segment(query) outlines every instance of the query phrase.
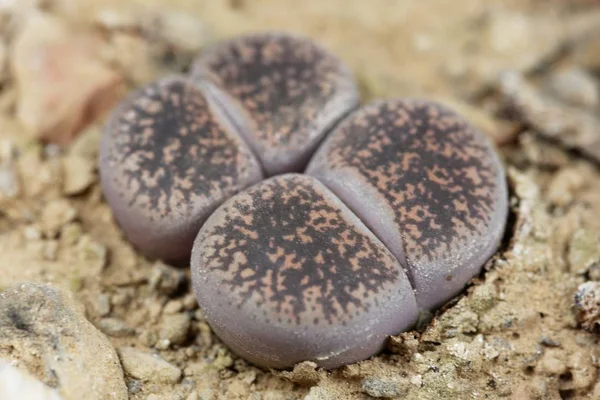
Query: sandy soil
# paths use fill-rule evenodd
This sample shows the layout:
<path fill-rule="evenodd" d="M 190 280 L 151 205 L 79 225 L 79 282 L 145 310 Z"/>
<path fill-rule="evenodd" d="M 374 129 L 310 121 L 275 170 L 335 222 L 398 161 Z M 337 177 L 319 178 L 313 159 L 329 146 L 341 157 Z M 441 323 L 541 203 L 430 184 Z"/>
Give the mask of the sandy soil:
<path fill-rule="evenodd" d="M 597 302 L 576 305 L 575 296 L 581 283 L 600 281 L 600 152 L 593 150 L 600 140 L 600 8 L 595 1 L 461 1 L 240 0 L 214 1 L 0 0 L 0 288 L 22 281 L 50 283 L 71 293 L 84 307 L 86 317 L 105 334 L 122 357 L 130 346 L 157 354 L 179 372 L 174 379 L 153 375 L 141 377 L 126 366 L 124 379 L 130 399 L 238 399 L 289 400 L 396 398 L 419 399 L 600 399 Z M 190 291 L 188 270 L 142 259 L 122 237 L 101 194 L 96 171 L 97 146 L 106 110 L 128 90 L 170 72 L 184 71 L 191 59 L 216 39 L 260 29 L 284 29 L 307 34 L 329 47 L 349 64 L 359 80 L 365 102 L 374 97 L 421 96 L 441 98 L 462 112 L 495 141 L 504 159 L 510 180 L 512 215 L 502 248 L 469 289 L 417 330 L 391 338 L 388 349 L 372 359 L 329 372 L 317 370 L 308 362 L 286 372 L 262 371 L 235 357 L 211 332 Z M 0 358 L 13 357 L 33 375 L 61 391 L 64 399 L 79 398 L 50 376 L 39 359 L 12 353 L 0 342 Z M 56 32 L 54 44 L 48 46 L 48 34 L 36 29 L 31 18 L 42 18 Z M 46 83 L 67 81 L 70 89 L 52 93 Z M 71 71 L 60 64 L 72 59 L 86 68 Z M 51 102 L 73 104 L 63 111 L 46 106 Z M 59 146 L 41 141 L 41 137 L 70 144 Z"/>

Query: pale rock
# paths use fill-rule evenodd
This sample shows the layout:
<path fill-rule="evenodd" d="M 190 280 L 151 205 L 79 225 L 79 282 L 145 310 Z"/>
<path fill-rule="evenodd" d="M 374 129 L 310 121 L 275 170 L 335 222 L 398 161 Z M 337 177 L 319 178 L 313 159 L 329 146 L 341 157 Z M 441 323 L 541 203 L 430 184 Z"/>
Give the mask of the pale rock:
<path fill-rule="evenodd" d="M 165 305 L 163 309 L 163 313 L 166 314 L 176 314 L 182 311 L 183 307 L 183 304 L 181 300 L 169 300 Z"/>
<path fill-rule="evenodd" d="M 75 222 L 71 222 L 63 226 L 60 233 L 60 239 L 62 243 L 66 246 L 71 246 L 77 243 L 83 234 L 83 228 L 80 223 Z"/>
<path fill-rule="evenodd" d="M 498 350 L 495 347 L 488 343 L 485 343 L 482 352 L 483 355 L 486 360 L 493 360 L 497 358 L 500 354 Z"/>
<path fill-rule="evenodd" d="M 177 383 L 181 377 L 181 370 L 166 361 L 160 357 L 131 347 L 123 347 L 118 350 L 124 370 L 132 377 L 146 382 L 165 383 Z"/>
<path fill-rule="evenodd" d="M 92 311 L 96 316 L 104 317 L 111 313 L 111 309 L 110 298 L 108 294 L 102 293 L 92 297 L 89 303 Z"/>
<path fill-rule="evenodd" d="M 8 57 L 7 56 L 8 50 L 6 45 L 1 39 L 0 41 L 0 82 L 3 82 L 7 77 L 7 61 Z"/>
<path fill-rule="evenodd" d="M 292 371 L 282 371 L 281 376 L 294 383 L 304 386 L 313 386 L 317 384 L 321 378 L 321 374 L 319 372 L 317 368 L 317 364 L 311 361 L 305 361 L 295 365 Z"/>
<path fill-rule="evenodd" d="M 103 318 L 96 323 L 97 327 L 103 332 L 108 335 L 112 337 L 124 337 L 132 335 L 135 333 L 135 330 L 128 325 L 123 321 L 116 318 Z"/>
<path fill-rule="evenodd" d="M 411 377 L 410 382 L 412 384 L 418 387 L 421 387 L 423 382 L 422 381 L 422 375 L 418 374 Z"/>
<path fill-rule="evenodd" d="M 83 130 L 75 139 L 71 144 L 69 150 L 69 154 L 95 161 L 97 159 L 100 142 L 104 125 L 99 123 L 90 126 Z"/>
<path fill-rule="evenodd" d="M 573 105 L 591 108 L 597 106 L 599 102 L 600 90 L 600 86 L 597 79 L 587 72 L 579 68 L 570 68 L 556 71 L 550 75 L 548 84 L 550 88 L 554 93 L 560 99 Z"/>
<path fill-rule="evenodd" d="M 96 13 L 95 18 L 95 23 L 107 30 L 113 31 L 114 30 L 134 30 L 139 28 L 139 17 L 133 9 L 111 8 L 103 8 Z"/>
<path fill-rule="evenodd" d="M 334 400 L 336 397 L 325 388 L 316 386 L 310 389 L 309 393 L 305 396 L 303 400 Z"/>
<path fill-rule="evenodd" d="M 58 199 L 50 202 L 43 208 L 40 220 L 42 231 L 47 238 L 55 238 L 63 226 L 73 221 L 77 218 L 77 212 L 66 199 Z"/>
<path fill-rule="evenodd" d="M 600 232 L 587 229 L 578 229 L 573 235 L 569 244 L 567 261 L 568 260 L 571 272 L 578 274 L 584 274 L 589 270 L 600 265 L 600 236 Z"/>
<path fill-rule="evenodd" d="M 107 261 L 108 251 L 106 247 L 88 235 L 82 235 L 78 242 L 78 251 L 80 259 L 89 263 L 89 267 L 99 272 L 106 266 Z"/>
<path fill-rule="evenodd" d="M 188 13 L 181 12 L 170 10 L 156 10 L 145 19 L 143 25 L 147 34 L 153 37 L 180 52 L 197 53 L 202 50 L 210 39 L 210 33 L 203 21 Z"/>
<path fill-rule="evenodd" d="M 158 66 L 156 62 L 153 58 L 152 49 L 149 42 L 139 36 L 128 33 L 117 32 L 110 38 L 110 47 L 104 57 L 107 61 L 115 65 L 134 85 L 143 85 L 158 78 L 164 72 Z"/>
<path fill-rule="evenodd" d="M 18 195 L 20 191 L 20 187 L 18 179 L 16 170 L 12 162 L 8 161 L 0 161 L 0 201 L 4 199 L 12 199 Z"/>
<path fill-rule="evenodd" d="M 197 392 L 196 391 L 192 391 L 187 397 L 186 400 L 199 400 L 200 398 Z"/>
<path fill-rule="evenodd" d="M 149 278 L 149 286 L 151 291 L 168 296 L 172 296 L 177 292 L 182 289 L 186 281 L 185 273 L 181 269 L 175 268 L 158 261 L 154 265 Z"/>
<path fill-rule="evenodd" d="M 94 183 L 96 177 L 94 172 L 95 166 L 93 162 L 89 159 L 74 155 L 70 155 L 62 158 L 63 172 L 63 193 L 68 196 L 79 194 L 84 191 Z"/>
<path fill-rule="evenodd" d="M 23 233 L 24 238 L 29 241 L 36 241 L 41 239 L 42 237 L 42 233 L 38 226 L 34 225 L 29 225 L 24 228 Z"/>
<path fill-rule="evenodd" d="M 112 107 L 122 94 L 122 77 L 98 60 L 97 55 L 102 45 L 100 39 L 85 32 L 73 32 L 59 19 L 40 12 L 30 14 L 11 47 L 10 59 L 12 72 L 17 84 L 19 94 L 16 114 L 24 126 L 31 134 L 54 143 L 63 144 L 69 143 L 82 128 Z"/>
<path fill-rule="evenodd" d="M 0 360 L 0 399 L 5 400 L 62 400 L 57 390 L 50 388 L 24 371 L 18 368 L 8 361 Z"/>
<path fill-rule="evenodd" d="M 128 398 L 122 370 L 116 352 L 106 337 L 99 332 L 83 315 L 80 306 L 72 301 L 69 295 L 47 285 L 25 283 L 12 285 L 0 293 L 0 358 L 15 358 L 27 371 L 39 371 L 36 377 L 46 384 L 55 386 L 64 400 L 80 400 L 85 393 L 85 400 L 124 400 Z"/>
<path fill-rule="evenodd" d="M 524 14 L 513 12 L 496 12 L 491 15 L 488 27 L 489 42 L 493 50 L 500 53 L 510 53 L 518 49 L 532 45 L 533 29 L 530 19 Z"/>
<path fill-rule="evenodd" d="M 195 295 L 192 293 L 188 293 L 190 294 L 185 295 L 182 301 L 182 306 L 183 304 L 184 309 L 190 311 L 195 310 L 198 308 L 198 304 Z"/>
<path fill-rule="evenodd" d="M 58 241 L 54 240 L 49 240 L 44 242 L 44 245 L 42 251 L 42 256 L 45 260 L 52 261 L 56 261 L 58 256 Z"/>
<path fill-rule="evenodd" d="M 394 380 L 383 379 L 375 378 L 365 378 L 361 383 L 362 391 L 372 397 L 378 398 L 382 398 L 397 397 L 406 394 L 408 390 L 401 382 Z"/>

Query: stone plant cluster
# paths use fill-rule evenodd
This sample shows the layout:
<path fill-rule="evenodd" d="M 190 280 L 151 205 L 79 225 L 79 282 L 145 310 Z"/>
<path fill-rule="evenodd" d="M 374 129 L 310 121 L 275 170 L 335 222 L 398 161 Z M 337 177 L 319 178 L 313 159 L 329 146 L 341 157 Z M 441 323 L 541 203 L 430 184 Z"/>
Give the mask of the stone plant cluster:
<path fill-rule="evenodd" d="M 259 366 L 284 369 L 307 359 L 327 369 L 368 358 L 382 347 L 387 337 L 412 327 L 421 311 L 432 311 L 457 294 L 495 252 L 503 234 L 507 213 L 507 191 L 503 166 L 485 137 L 454 111 L 425 99 L 385 99 L 360 107 L 357 86 L 348 68 L 336 57 L 307 38 L 281 33 L 261 33 L 218 43 L 195 60 L 189 75 L 166 77 L 132 93 L 114 112 L 101 139 L 100 170 L 104 193 L 124 234 L 145 256 L 182 264 L 190 262 L 196 297 L 215 333 L 236 353 Z"/>

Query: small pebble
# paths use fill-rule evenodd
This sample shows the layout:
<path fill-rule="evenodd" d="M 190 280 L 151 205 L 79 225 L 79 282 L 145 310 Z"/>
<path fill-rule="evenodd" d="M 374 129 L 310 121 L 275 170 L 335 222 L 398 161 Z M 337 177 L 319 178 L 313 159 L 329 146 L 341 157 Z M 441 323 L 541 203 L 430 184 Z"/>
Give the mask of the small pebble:
<path fill-rule="evenodd" d="M 119 291 L 111 296 L 111 304 L 115 306 L 124 306 L 128 304 L 131 300 L 131 295 L 125 291 Z"/>
<path fill-rule="evenodd" d="M 572 378 L 571 380 L 563 384 L 564 389 L 577 389 L 584 390 L 591 387 L 597 380 L 597 368 L 594 364 L 595 356 L 586 351 L 575 351 L 569 355 L 567 362 Z"/>
<path fill-rule="evenodd" d="M 591 281 L 580 284 L 574 297 L 574 308 L 576 315 L 578 321 L 584 329 L 593 332 L 598 332 L 600 328 L 600 282 Z"/>
<path fill-rule="evenodd" d="M 110 314 L 111 309 L 110 298 L 108 294 L 103 293 L 92 297 L 90 304 L 94 312 L 97 316 L 104 317 Z"/>
<path fill-rule="evenodd" d="M 566 354 L 558 349 L 546 349 L 546 350 L 539 361 L 540 370 L 549 375 L 559 376 L 567 371 Z"/>
<path fill-rule="evenodd" d="M 8 67 L 7 69 L 8 50 L 7 46 L 4 41 L 5 40 L 0 40 L 0 83 L 1 83 L 6 79 L 7 75 Z"/>
<path fill-rule="evenodd" d="M 303 400 L 332 400 L 336 399 L 336 395 L 335 397 L 328 389 L 321 387 L 315 386 L 310 389 L 308 394 L 305 396 Z"/>
<path fill-rule="evenodd" d="M 133 379 L 130 379 L 127 383 L 128 392 L 131 394 L 135 394 L 141 391 L 143 387 L 143 385 L 141 381 Z"/>
<path fill-rule="evenodd" d="M 183 306 L 185 310 L 190 311 L 196 310 L 198 308 L 198 304 L 196 299 L 193 293 L 189 293 L 184 296 L 183 301 Z"/>
<path fill-rule="evenodd" d="M 54 240 L 48 240 L 44 242 L 44 244 L 42 252 L 42 256 L 45 260 L 52 261 L 56 261 L 58 254 L 58 241 Z"/>
<path fill-rule="evenodd" d="M 182 344 L 187 338 L 191 323 L 190 318 L 188 314 L 175 314 L 173 315 L 167 315 L 162 318 L 161 328 L 159 334 L 160 339 L 167 339 L 173 344 Z"/>
<path fill-rule="evenodd" d="M 160 339 L 155 343 L 154 348 L 156 348 L 158 350 L 164 351 L 169 349 L 171 345 L 171 343 L 169 339 Z"/>
<path fill-rule="evenodd" d="M 586 183 L 586 177 L 576 168 L 562 168 L 556 175 L 548 185 L 547 196 L 552 205 L 560 207 L 566 207 L 575 199 L 579 191 L 585 187 Z"/>
<path fill-rule="evenodd" d="M 130 375 L 135 378 L 146 382 L 169 383 L 177 383 L 181 377 L 181 370 L 166 361 L 159 356 L 155 355 L 130 347 L 120 347 L 118 351 L 124 370 Z"/>
<path fill-rule="evenodd" d="M 496 359 L 499 355 L 500 354 L 498 350 L 495 347 L 488 343 L 485 343 L 482 352 L 483 355 L 486 360 L 492 360 Z"/>
<path fill-rule="evenodd" d="M 182 290 L 186 282 L 185 274 L 183 270 L 169 266 L 161 262 L 156 262 L 153 266 L 151 273 L 150 271 L 149 284 L 150 290 L 166 296 L 172 296 L 181 290 Z"/>
<path fill-rule="evenodd" d="M 397 397 L 406 394 L 407 388 L 402 386 L 399 382 L 391 380 L 387 380 L 375 378 L 366 378 L 361 383 L 361 387 L 362 391 L 372 397 L 377 398 L 382 398 Z"/>
<path fill-rule="evenodd" d="M 67 156 L 62 159 L 63 167 L 63 193 L 68 196 L 79 194 L 91 186 L 95 179 L 94 169 L 95 167 L 94 163 L 87 159 L 79 156 Z"/>
<path fill-rule="evenodd" d="M 411 384 L 412 384 L 418 387 L 421 387 L 423 383 L 422 379 L 422 375 L 418 374 L 419 375 L 414 375 L 410 380 Z"/>
<path fill-rule="evenodd" d="M 186 400 L 200 400 L 200 398 L 197 392 L 196 391 L 192 391 L 187 397 Z"/>
<path fill-rule="evenodd" d="M 153 299 L 149 299 L 147 302 L 147 309 L 149 312 L 150 319 L 153 321 L 157 320 L 157 318 L 161 315 L 163 306 L 161 302 L 157 300 Z"/>
<path fill-rule="evenodd" d="M 200 392 L 200 400 L 216 400 L 217 396 L 214 389 L 206 388 Z"/>
<path fill-rule="evenodd" d="M 581 228 L 575 231 L 569 244 L 567 258 L 571 272 L 578 274 L 583 274 L 594 268 L 596 266 L 600 266 L 600 236 L 600 232 L 593 230 Z"/>
<path fill-rule="evenodd" d="M 73 221 L 77 218 L 77 212 L 66 199 L 59 199 L 51 201 L 43 208 L 40 220 L 41 228 L 45 236 L 50 239 L 55 238 L 63 226 Z"/>
<path fill-rule="evenodd" d="M 309 361 L 306 361 L 296 364 L 291 372 L 286 371 L 282 372 L 282 376 L 294 383 L 304 386 L 313 386 L 317 384 L 321 379 L 321 375 L 317 369 L 317 364 L 313 362 Z"/>
<path fill-rule="evenodd" d="M 102 244 L 98 242 L 89 235 L 83 235 L 78 242 L 78 255 L 81 260 L 88 262 L 90 268 L 93 268 L 99 272 L 106 266 L 108 254 L 107 248 Z"/>
<path fill-rule="evenodd" d="M 17 172 L 13 164 L 7 161 L 0 161 L 0 199 L 5 198 L 12 198 L 16 197 L 19 193 L 20 187 L 17 176 Z"/>
<path fill-rule="evenodd" d="M 556 341 L 551 338 L 545 336 L 540 339 L 540 344 L 541 344 L 547 347 L 559 347 L 561 346 L 560 342 Z"/>
<path fill-rule="evenodd" d="M 163 309 L 163 313 L 166 314 L 176 314 L 183 310 L 183 306 L 182 301 L 178 300 L 171 300 L 166 303 L 166 304 Z"/>
<path fill-rule="evenodd" d="M 97 322 L 96 326 L 103 332 L 108 335 L 114 337 L 124 337 L 133 335 L 135 333 L 135 329 L 127 325 L 124 321 L 114 318 L 103 318 Z"/>
<path fill-rule="evenodd" d="M 592 75 L 586 71 L 579 68 L 573 67 L 574 68 L 562 69 L 549 75 L 549 86 L 552 91 L 564 101 L 574 105 L 591 108 L 597 106 L 599 102 L 600 90 L 600 86 L 598 80 Z"/>
<path fill-rule="evenodd" d="M 71 222 L 63 226 L 60 233 L 60 240 L 65 246 L 69 246 L 74 245 L 78 242 L 81 237 L 83 233 L 83 229 L 80 223 L 75 222 Z"/>
<path fill-rule="evenodd" d="M 34 225 L 29 225 L 24 228 L 24 233 L 23 231 L 24 236 L 27 240 L 34 241 L 40 240 L 42 237 L 42 233 L 38 226 Z"/>
<path fill-rule="evenodd" d="M 170 9 L 165 9 L 143 18 L 142 27 L 146 34 L 154 40 L 163 43 L 174 53 L 185 53 L 196 54 L 200 53 L 210 39 L 211 35 L 208 28 L 204 22 L 193 15 L 189 13 L 174 11 Z"/>
<path fill-rule="evenodd" d="M 144 330 L 139 336 L 140 341 L 147 347 L 152 348 L 153 346 L 154 348 L 157 343 L 158 339 L 158 335 L 156 332 L 149 330 Z"/>

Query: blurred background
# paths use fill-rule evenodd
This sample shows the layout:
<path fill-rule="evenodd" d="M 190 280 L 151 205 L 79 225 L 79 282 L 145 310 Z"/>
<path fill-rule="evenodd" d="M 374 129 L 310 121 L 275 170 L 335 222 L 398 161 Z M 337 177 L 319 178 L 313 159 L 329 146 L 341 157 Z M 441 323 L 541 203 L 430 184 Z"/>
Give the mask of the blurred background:
<path fill-rule="evenodd" d="M 183 70 L 205 46 L 220 38 L 254 30 L 279 29 L 303 33 L 318 40 L 344 59 L 352 68 L 361 84 L 365 99 L 384 96 L 417 95 L 448 97 L 458 101 L 476 103 L 496 84 L 502 71 L 512 71 L 526 75 L 559 66 L 563 69 L 548 86 L 581 85 L 597 67 L 600 12 L 594 0 L 508 0 L 406 1 L 290 0 L 176 0 L 0 0 L 0 111 L 4 115 L 14 111 L 30 135 L 55 137 L 61 143 L 82 126 L 112 104 L 122 83 L 129 87 L 142 84 L 168 72 Z M 70 103 L 86 105 L 85 115 L 62 115 L 85 110 L 71 110 Z M 55 107 L 50 113 L 46 106 L 49 101 Z M 1 121 L 6 127 L 7 117 L 3 116 Z"/>
<path fill-rule="evenodd" d="M 36 309 L 36 303 L 0 300 L 0 358 L 15 358 L 35 377 L 60 390 L 65 400 L 107 398 L 83 393 L 98 376 L 104 388 L 120 387 L 122 397 L 137 400 L 292 400 L 370 399 L 374 397 L 420 399 L 599 399 L 597 330 L 600 325 L 600 83 L 600 2 L 594 0 L 141 0 L 0 0 L 0 290 L 22 281 L 50 283 L 75 296 L 86 316 L 102 333 L 97 343 L 70 310 L 56 325 L 37 321 L 43 340 L 33 343 L 34 334 L 4 335 L 14 326 L 14 310 Z M 255 368 L 232 355 L 211 332 L 189 288 L 189 271 L 142 259 L 122 236 L 102 195 L 97 176 L 97 151 L 106 115 L 129 90 L 168 74 L 186 71 L 191 61 L 213 42 L 236 34 L 269 29 L 300 32 L 323 44 L 349 64 L 359 83 L 364 102 L 378 97 L 423 96 L 441 100 L 465 115 L 493 141 L 503 157 L 510 185 L 512 213 L 504 249 L 480 281 L 445 309 L 425 330 L 392 337 L 387 351 L 370 360 L 328 374 L 307 364 L 293 371 L 273 373 Z M 97 347 L 109 352 L 127 345 L 160 355 L 165 362 L 154 361 L 145 380 L 122 374 L 120 362 L 111 361 L 118 374 L 97 363 Z M 175 346 L 161 344 L 170 339 L 182 341 Z M 82 364 L 98 367 L 86 374 Z M 75 360 L 67 368 L 57 360 Z"/>

